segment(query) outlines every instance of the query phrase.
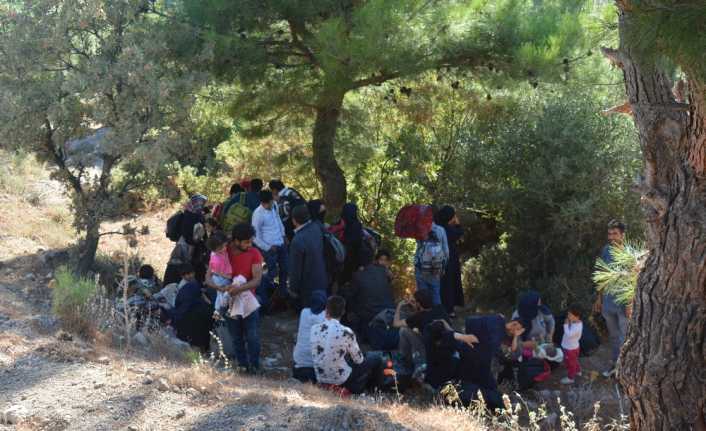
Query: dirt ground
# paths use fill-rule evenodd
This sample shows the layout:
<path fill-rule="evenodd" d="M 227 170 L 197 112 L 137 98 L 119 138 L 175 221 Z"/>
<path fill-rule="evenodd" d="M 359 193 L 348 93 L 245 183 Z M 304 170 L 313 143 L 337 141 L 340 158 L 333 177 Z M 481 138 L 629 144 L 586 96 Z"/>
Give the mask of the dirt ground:
<path fill-rule="evenodd" d="M 21 218 L 13 208 L 20 208 L 45 223 L 43 229 L 6 229 L 0 237 L 0 429 L 93 430 L 214 429 L 271 430 L 275 429 L 374 430 L 436 429 L 441 430 L 485 430 L 466 413 L 442 409 L 418 394 L 369 396 L 343 401 L 333 395 L 289 379 L 291 360 L 297 325 L 297 316 L 290 311 L 262 318 L 262 362 L 265 373 L 264 378 L 251 378 L 154 357 L 138 350 L 127 353 L 99 340 L 82 340 L 63 332 L 51 314 L 51 291 L 49 287 L 55 268 L 51 252 L 68 246 L 73 240 L 62 206 L 68 205 L 48 183 L 37 183 L 33 187 L 51 192 L 28 210 L 24 198 L 0 193 L 0 220 L 5 227 Z M 558 381 L 564 374 L 561 368 L 554 372 L 552 378 L 534 390 L 520 395 L 531 408 L 546 403 L 556 420 L 558 399 L 583 422 L 592 416 L 595 402 L 601 401 L 601 416 L 608 419 L 618 417 L 623 407 L 614 383 L 597 375 L 607 364 L 608 349 L 601 347 L 593 356 L 581 359 L 584 374 L 574 386 L 561 386 Z M 129 251 L 162 273 L 172 246 L 164 234 L 164 222 L 171 211 L 152 212 L 131 221 L 141 232 L 138 247 Z M 120 236 L 106 236 L 100 244 L 100 254 L 116 258 L 127 249 Z M 472 310 L 463 310 L 454 325 L 461 329 L 463 320 Z M 104 230 L 118 230 L 126 221 L 105 225 Z"/>

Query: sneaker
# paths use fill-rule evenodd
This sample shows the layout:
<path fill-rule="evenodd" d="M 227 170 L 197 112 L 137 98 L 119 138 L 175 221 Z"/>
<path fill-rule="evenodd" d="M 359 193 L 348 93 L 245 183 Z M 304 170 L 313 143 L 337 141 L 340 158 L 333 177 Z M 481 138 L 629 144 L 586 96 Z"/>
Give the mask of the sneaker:
<path fill-rule="evenodd" d="M 603 372 L 602 374 L 605 378 L 609 378 L 614 376 L 616 373 L 616 368 L 614 367 L 610 369 Z"/>
<path fill-rule="evenodd" d="M 582 372 L 580 371 L 578 372 L 577 372 L 576 376 L 581 377 L 582 377 Z"/>
<path fill-rule="evenodd" d="M 565 385 L 574 384 L 575 381 L 574 380 L 567 377 L 565 377 L 560 380 L 560 383 Z"/>

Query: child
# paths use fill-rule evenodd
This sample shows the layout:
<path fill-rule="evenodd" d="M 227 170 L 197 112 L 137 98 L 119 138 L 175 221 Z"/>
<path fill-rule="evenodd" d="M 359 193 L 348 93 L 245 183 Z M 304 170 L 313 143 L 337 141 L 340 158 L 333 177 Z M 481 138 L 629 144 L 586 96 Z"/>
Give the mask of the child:
<path fill-rule="evenodd" d="M 228 306 L 229 316 L 233 319 L 242 318 L 246 318 L 260 307 L 260 305 L 255 296 L 251 290 L 245 290 L 234 296 L 230 297 L 230 301 Z M 233 279 L 232 286 L 238 287 L 243 285 L 248 281 L 241 275 L 239 275 Z"/>
<path fill-rule="evenodd" d="M 218 292 L 214 306 L 215 309 L 213 317 L 216 320 L 221 320 L 228 307 L 230 299 L 227 289 L 231 284 L 233 272 L 227 251 L 228 239 L 226 235 L 221 231 L 215 231 L 207 240 L 207 247 L 211 252 L 209 262 L 209 268 L 213 282 L 217 287 Z"/>
<path fill-rule="evenodd" d="M 564 324 L 564 332 L 561 345 L 564 352 L 564 362 L 567 369 L 567 376 L 561 379 L 561 384 L 573 384 L 575 377 L 581 375 L 579 359 L 580 346 L 579 341 L 581 339 L 583 326 L 581 319 L 581 313 L 579 308 L 575 306 L 568 307 L 566 322 Z"/>

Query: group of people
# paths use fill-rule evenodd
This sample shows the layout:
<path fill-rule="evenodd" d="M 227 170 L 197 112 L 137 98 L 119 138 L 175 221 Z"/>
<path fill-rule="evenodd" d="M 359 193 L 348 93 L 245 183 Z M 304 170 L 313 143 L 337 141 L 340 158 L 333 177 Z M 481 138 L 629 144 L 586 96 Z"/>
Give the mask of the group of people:
<path fill-rule="evenodd" d="M 299 322 L 293 357 L 293 376 L 300 381 L 332 386 L 356 394 L 383 384 L 384 369 L 392 363 L 399 381 L 417 382 L 436 391 L 451 381 L 461 387 L 461 400 L 467 405 L 480 391 L 490 406 L 500 407 L 498 380 L 513 379 L 522 390 L 545 378 L 559 361 L 567 366 L 563 383 L 572 383 L 581 372 L 578 358 L 584 326 L 580 307 L 569 307 L 561 326 L 535 291 L 523 294 L 510 320 L 501 315 L 467 317 L 463 333 L 453 329 L 456 306 L 462 306 L 461 269 L 457 244 L 464 233 L 455 210 L 448 205 L 438 210 L 426 239 L 418 239 L 414 261 L 416 290 L 412 297 L 396 303 L 392 288 L 391 253 L 381 248 L 378 234 L 361 223 L 355 203 L 344 205 L 339 222 L 327 225 L 326 208 L 321 200 L 306 201 L 299 192 L 274 179 L 266 187 L 260 179 L 232 185 L 229 199 L 210 208 L 206 196 L 196 194 L 167 224 L 167 235 L 176 242 L 164 275 L 163 289 L 148 293 L 162 303 L 163 321 L 174 328 L 178 337 L 206 352 L 214 324 L 223 325 L 229 332 L 238 366 L 245 372 L 260 372 L 260 317 L 285 307 L 299 311 Z M 601 303 L 611 336 L 616 361 L 625 333 L 625 315 L 613 298 L 605 294 Z M 623 240 L 624 225 L 611 223 L 608 235 L 614 245 Z M 503 367 L 499 374 L 491 367 L 496 358 Z M 554 347 L 556 332 L 561 332 L 560 349 Z M 359 341 L 369 345 L 368 353 L 362 351 Z M 609 247 L 602 258 L 610 259 Z"/>

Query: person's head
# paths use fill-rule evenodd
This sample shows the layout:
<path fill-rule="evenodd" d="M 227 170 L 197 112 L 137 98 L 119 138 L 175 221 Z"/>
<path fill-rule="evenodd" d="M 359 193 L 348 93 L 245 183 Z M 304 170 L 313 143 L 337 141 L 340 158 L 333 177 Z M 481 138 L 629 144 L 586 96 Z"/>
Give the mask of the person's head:
<path fill-rule="evenodd" d="M 261 190 L 260 192 L 259 190 L 259 194 L 261 205 L 266 209 L 272 209 L 273 195 L 272 191 L 268 190 Z"/>
<path fill-rule="evenodd" d="M 524 325 L 522 321 L 518 319 L 515 319 L 510 321 L 505 324 L 505 328 L 507 335 L 512 336 L 517 336 L 521 335 L 524 330 Z"/>
<path fill-rule="evenodd" d="M 311 219 L 316 221 L 325 222 L 326 212 L 326 208 L 322 200 L 318 199 L 308 201 L 307 206 L 309 209 Z"/>
<path fill-rule="evenodd" d="M 264 183 L 263 185 L 263 180 L 259 178 L 255 178 L 251 180 L 250 185 L 250 191 L 258 193 L 262 190 Z"/>
<path fill-rule="evenodd" d="M 191 281 L 195 279 L 195 271 L 193 267 L 190 263 L 185 263 L 180 266 L 179 269 L 180 276 L 185 280 L 187 281 Z"/>
<path fill-rule="evenodd" d="M 614 245 L 620 245 L 623 243 L 625 234 L 626 228 L 625 224 L 617 220 L 611 220 L 607 226 L 607 236 L 608 242 Z"/>
<path fill-rule="evenodd" d="M 433 299 L 431 291 L 428 288 L 423 290 L 418 290 L 414 293 L 413 297 L 415 305 L 418 309 L 425 310 L 431 309 L 433 306 Z"/>
<path fill-rule="evenodd" d="M 441 226 L 446 226 L 453 223 L 452 222 L 456 217 L 456 210 L 452 207 L 447 205 L 441 208 L 436 214 L 435 223 Z"/>
<path fill-rule="evenodd" d="M 442 336 L 449 331 L 444 321 L 440 320 L 435 320 L 429 324 L 428 329 L 428 336 L 432 346 L 436 348 L 443 347 L 446 343 L 446 339 Z"/>
<path fill-rule="evenodd" d="M 238 183 L 233 183 L 229 191 L 229 194 L 232 196 L 241 193 L 245 191 L 242 186 Z"/>
<path fill-rule="evenodd" d="M 213 234 L 213 232 L 214 232 L 220 229 L 220 227 L 216 219 L 212 218 L 208 218 L 205 222 L 205 227 L 206 231 L 209 236 Z"/>
<path fill-rule="evenodd" d="M 392 259 L 391 254 L 388 250 L 384 249 L 380 249 L 377 253 L 375 259 L 375 260 L 377 264 L 386 268 L 389 268 L 392 262 Z"/>
<path fill-rule="evenodd" d="M 567 309 L 567 320 L 571 322 L 576 322 L 581 321 L 582 312 L 581 311 L 580 307 L 574 304 L 574 305 L 569 306 Z"/>
<path fill-rule="evenodd" d="M 340 296 L 335 295 L 330 297 L 329 297 L 326 303 L 326 317 L 332 319 L 338 320 L 343 317 L 346 307 L 346 302 L 344 298 Z"/>
<path fill-rule="evenodd" d="M 241 187 L 243 188 L 245 192 L 251 191 L 251 180 L 247 179 L 243 179 L 240 183 Z"/>
<path fill-rule="evenodd" d="M 307 223 L 310 219 L 310 214 L 309 210 L 306 205 L 300 204 L 293 208 L 292 213 L 292 219 L 295 229 Z"/>
<path fill-rule="evenodd" d="M 353 203 L 348 203 L 343 206 L 341 213 L 341 217 L 348 225 L 358 220 L 358 206 Z"/>
<path fill-rule="evenodd" d="M 232 230 L 232 238 L 233 244 L 237 250 L 241 252 L 245 252 L 249 250 L 252 246 L 252 239 L 255 234 L 254 229 L 251 224 L 247 223 L 241 223 L 234 226 Z"/>
<path fill-rule="evenodd" d="M 138 277 L 141 279 L 152 279 L 155 277 L 155 273 L 154 268 L 150 265 L 143 265 L 139 268 L 138 273 Z"/>
<path fill-rule="evenodd" d="M 313 314 L 318 314 L 325 310 L 327 303 L 327 295 L 325 290 L 315 290 L 311 293 L 310 302 L 310 309 Z"/>
<path fill-rule="evenodd" d="M 285 187 L 284 183 L 280 180 L 276 179 L 272 179 L 268 184 L 268 188 L 273 192 L 274 198 L 275 200 L 279 200 L 279 194 Z"/>
<path fill-rule="evenodd" d="M 224 232 L 220 231 L 216 231 L 207 239 L 206 244 L 207 248 L 212 252 L 223 252 L 226 248 L 229 241 L 227 236 Z"/>
<path fill-rule="evenodd" d="M 188 203 L 186 209 L 191 212 L 202 214 L 206 205 L 208 198 L 204 195 L 198 193 L 191 196 Z"/>

